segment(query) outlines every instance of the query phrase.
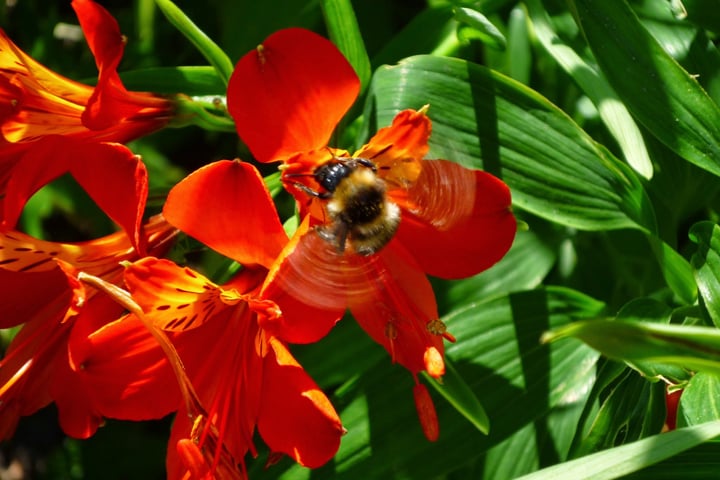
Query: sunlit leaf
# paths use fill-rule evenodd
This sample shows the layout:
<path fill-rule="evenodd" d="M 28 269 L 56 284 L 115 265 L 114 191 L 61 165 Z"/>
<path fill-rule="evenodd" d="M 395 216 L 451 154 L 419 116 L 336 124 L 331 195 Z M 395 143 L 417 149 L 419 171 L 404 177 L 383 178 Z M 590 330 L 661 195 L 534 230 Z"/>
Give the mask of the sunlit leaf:
<path fill-rule="evenodd" d="M 514 205 L 555 222 L 587 230 L 638 228 L 655 231 L 654 214 L 641 184 L 629 168 L 596 143 L 565 114 L 547 100 L 520 84 L 496 72 L 459 59 L 416 55 L 395 66 L 377 70 L 371 89 L 370 117 L 376 122 L 369 124 L 369 131 L 388 124 L 399 110 L 430 104 L 429 115 L 433 121 L 430 156 L 451 159 L 465 165 L 484 169 L 501 177 L 511 187 Z"/>
<path fill-rule="evenodd" d="M 599 319 L 579 322 L 546 333 L 543 337 L 544 341 L 554 341 L 569 337 L 578 338 L 610 358 L 631 362 L 642 361 L 664 363 L 694 370 L 712 372 L 720 374 L 720 330 L 715 328 L 680 325 L 664 325 L 649 323 Z"/>
<path fill-rule="evenodd" d="M 154 0 L 167 19 L 171 23 L 193 44 L 215 69 L 226 86 L 234 67 L 234 64 L 220 47 L 212 40 L 179 8 L 170 0 Z"/>
<path fill-rule="evenodd" d="M 362 93 L 367 87 L 371 74 L 370 62 L 351 2 L 347 0 L 322 0 L 321 4 L 330 38 L 349 61 L 360 79 Z"/>
<path fill-rule="evenodd" d="M 498 29 L 486 16 L 476 10 L 470 8 L 458 7 L 455 11 L 455 17 L 460 23 L 465 25 L 466 27 L 459 29 L 459 36 L 464 39 L 477 38 L 490 47 L 502 50 L 506 48 L 507 42 L 504 35 Z"/>
<path fill-rule="evenodd" d="M 166 94 L 183 93 L 187 95 L 216 95 L 225 96 L 226 87 L 215 68 L 206 66 L 187 66 L 185 67 L 160 67 L 126 71 L 121 74 L 121 78 L 128 89 Z"/>
<path fill-rule="evenodd" d="M 542 7 L 540 0 L 528 0 L 526 3 L 535 33 L 544 48 L 573 79 L 596 107 L 603 122 L 616 140 L 623 151 L 626 161 L 641 175 L 646 178 L 651 178 L 653 174 L 653 166 L 640 131 L 627 109 L 601 73 L 588 64 L 569 46 L 564 43 L 553 30 L 552 24 L 548 14 Z"/>
<path fill-rule="evenodd" d="M 614 479 L 633 472 L 668 458 L 720 435 L 720 421 L 679 429 L 674 431 L 648 437 L 639 441 L 600 452 L 544 469 L 522 477 L 521 480 L 578 480 L 587 479 L 597 480 Z"/>
<path fill-rule="evenodd" d="M 657 42 L 643 27 L 625 1 L 573 0 L 571 4 L 597 61 L 609 82 L 634 116 L 658 139 L 687 160 L 720 176 L 720 110 L 694 78 L 663 50 Z"/>

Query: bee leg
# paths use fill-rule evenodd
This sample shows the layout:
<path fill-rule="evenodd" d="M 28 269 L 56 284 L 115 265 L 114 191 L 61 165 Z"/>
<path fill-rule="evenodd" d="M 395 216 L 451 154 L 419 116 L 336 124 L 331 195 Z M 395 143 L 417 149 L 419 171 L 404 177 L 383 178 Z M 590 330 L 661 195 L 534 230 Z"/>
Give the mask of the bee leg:
<path fill-rule="evenodd" d="M 348 225 L 343 222 L 338 222 L 335 229 L 335 235 L 337 243 L 337 248 L 340 254 L 343 254 L 345 250 L 345 246 L 349 231 Z"/>
<path fill-rule="evenodd" d="M 305 193 L 311 196 L 322 199 L 326 199 L 331 196 L 331 192 L 320 192 L 313 190 L 305 185 L 301 183 L 297 182 L 292 182 L 292 185 L 303 191 Z"/>
<path fill-rule="evenodd" d="M 343 254 L 345 250 L 345 246 L 349 231 L 347 225 L 341 222 L 339 222 L 331 227 L 327 226 L 320 226 L 316 227 L 316 231 L 322 239 L 334 245 L 338 254 Z"/>
<path fill-rule="evenodd" d="M 375 164 L 370 160 L 362 158 L 356 158 L 355 161 L 359 164 L 365 167 L 370 169 L 374 172 L 376 172 L 377 168 Z"/>

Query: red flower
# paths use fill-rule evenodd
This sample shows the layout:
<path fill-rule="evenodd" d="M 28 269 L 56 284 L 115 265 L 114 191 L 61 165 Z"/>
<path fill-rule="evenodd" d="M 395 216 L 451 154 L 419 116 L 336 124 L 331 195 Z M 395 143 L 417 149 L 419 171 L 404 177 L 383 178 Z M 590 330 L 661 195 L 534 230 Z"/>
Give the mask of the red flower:
<path fill-rule="evenodd" d="M 117 68 L 122 56 L 126 39 L 120 32 L 117 22 L 106 10 L 91 0 L 73 0 L 72 5 L 77 14 L 89 45 L 95 57 L 99 73 L 97 86 L 93 87 L 76 82 L 61 76 L 43 66 L 23 52 L 0 29 L 0 186 L 6 182 L 7 170 L 18 155 L 26 150 L 31 142 L 48 135 L 55 134 L 123 143 L 164 127 L 173 115 L 173 101 L 150 93 L 132 92 L 125 89 L 117 73 Z"/>
<path fill-rule="evenodd" d="M 271 263 L 287 240 L 270 198 L 257 171 L 251 165 L 236 161 L 222 161 L 201 168 L 171 190 L 164 213 L 172 223 L 244 265 L 240 274 L 224 286 L 218 286 L 200 274 L 166 260 L 145 258 L 127 267 L 124 279 L 133 298 L 143 309 L 145 320 L 167 333 L 188 376 L 183 403 L 179 402 L 176 388 L 157 398 L 153 390 L 148 392 L 148 403 L 158 403 L 179 409 L 172 431 L 167 461 L 169 478 L 204 478 L 210 474 L 218 478 L 244 478 L 244 458 L 247 453 L 257 454 L 252 440 L 255 429 L 273 451 L 286 454 L 307 467 L 317 467 L 329 460 L 337 451 L 343 430 L 340 421 L 328 400 L 293 357 L 281 341 L 261 328 L 261 320 L 281 316 L 280 307 L 259 293 L 268 270 L 262 265 Z M 115 323 L 90 336 L 92 347 L 85 350 L 81 360 L 84 365 L 99 365 L 92 375 L 98 378 L 114 378 L 128 385 L 142 385 L 149 369 L 156 371 L 156 380 L 165 383 L 172 373 L 158 344 L 140 363 L 132 352 L 138 347 L 152 344 L 150 333 L 137 318 L 131 317 Z M 307 307 L 297 311 L 282 307 L 282 315 L 303 315 L 309 313 Z M 194 206 L 198 203 L 204 206 L 202 212 Z"/>
<path fill-rule="evenodd" d="M 453 340 L 438 317 L 435 299 L 426 274 L 447 278 L 463 278 L 487 269 L 505 255 L 513 240 L 517 225 L 510 211 L 510 192 L 504 183 L 485 172 L 470 170 L 446 160 L 426 160 L 431 125 L 424 108 L 418 111 L 406 110 L 397 115 L 391 126 L 380 130 L 366 145 L 352 155 L 326 146 L 335 128 L 359 93 L 359 79 L 343 56 L 328 40 L 301 28 L 278 31 L 239 61 L 228 85 L 228 105 L 239 134 L 259 161 L 282 161 L 284 186 L 297 198 L 304 221 L 271 273 L 275 280 L 263 290 L 267 297 L 291 296 L 304 303 L 341 313 L 347 306 L 367 333 L 390 352 L 392 358 L 415 374 L 423 369 L 435 378 L 444 374 L 443 338 Z M 323 336 L 333 324 L 306 318 L 293 325 L 286 319 L 262 326 L 288 342 L 312 342 Z M 427 438 L 435 439 L 438 430 L 427 410 L 428 397 L 422 388 L 416 390 L 416 399 Z"/>
<path fill-rule="evenodd" d="M 147 192 L 147 181 L 145 167 L 127 148 L 117 144 L 84 142 L 67 137 L 51 136 L 37 141 L 20 160 L 7 186 L 2 224 L 0 228 L 0 277 L 3 287 L 0 291 L 0 329 L 23 325 L 0 362 L 0 439 L 11 435 L 20 416 L 28 415 L 54 400 L 58 406 L 61 426 L 71 436 L 83 438 L 92 435 L 102 420 L 97 397 L 105 395 L 113 397 L 116 391 L 100 389 L 94 392 L 86 391 L 76 375 L 78 368 L 68 348 L 69 343 L 83 344 L 88 335 L 122 314 L 122 308 L 106 297 L 85 290 L 75 277 L 80 270 L 114 283 L 121 281 L 122 269 L 120 262 L 135 260 L 146 253 L 159 255 L 164 252 L 176 230 L 158 216 L 143 224 L 141 220 Z M 124 231 L 94 240 L 74 244 L 43 241 L 14 230 L 16 221 L 28 198 L 41 186 L 64 173 L 70 173 L 105 212 L 121 226 Z"/>

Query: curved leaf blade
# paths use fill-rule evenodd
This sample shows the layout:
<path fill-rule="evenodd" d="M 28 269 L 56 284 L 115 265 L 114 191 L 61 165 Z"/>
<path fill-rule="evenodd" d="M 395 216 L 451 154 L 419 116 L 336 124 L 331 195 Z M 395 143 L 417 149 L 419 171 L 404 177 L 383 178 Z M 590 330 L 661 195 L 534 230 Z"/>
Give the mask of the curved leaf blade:
<path fill-rule="evenodd" d="M 720 379 L 718 376 L 703 372 L 699 372 L 692 377 L 683 391 L 680 400 L 678 414 L 678 420 L 680 424 L 687 425 L 695 425 L 711 421 L 720 421 Z"/>
<path fill-rule="evenodd" d="M 567 407 L 584 401 L 594 377 L 597 353 L 579 342 L 540 346 L 538 338 L 545 325 L 560 326 L 576 319 L 597 316 L 605 305 L 574 290 L 548 289 L 517 293 L 490 301 L 466 305 L 443 318 L 459 341 L 447 348 L 447 356 L 472 393 L 482 402 L 492 425 L 489 435 L 484 435 L 452 406 L 433 392 L 440 423 L 440 439 L 435 443 L 425 442 L 412 401 L 412 378 L 401 367 L 392 367 L 387 359 L 338 390 L 332 401 L 338 408 L 343 424 L 348 431 L 332 464 L 312 471 L 312 478 L 397 478 L 399 472 L 406 478 L 429 478 L 454 471 L 558 406 Z M 309 478 L 310 471 L 288 461 L 263 472 L 262 461 L 253 463 L 252 478 Z"/>
<path fill-rule="evenodd" d="M 542 7 L 540 0 L 527 0 L 526 3 L 534 31 L 542 46 L 575 81 L 585 94 L 595 105 L 603 122 L 618 143 L 628 164 L 637 172 L 645 178 L 650 179 L 653 174 L 653 166 L 639 128 L 627 109 L 602 74 L 591 67 L 571 48 L 563 42 L 554 32 L 547 12 Z"/>
<path fill-rule="evenodd" d="M 168 20 L 173 25 L 193 44 L 215 69 L 226 86 L 234 68 L 234 65 L 225 52 L 211 39 L 178 7 L 170 0 L 155 0 L 155 2 Z"/>
<path fill-rule="evenodd" d="M 641 322 L 629 322 L 603 319 L 578 322 L 544 334 L 543 341 L 555 341 L 562 338 L 571 337 L 581 340 L 610 358 L 631 362 L 646 362 L 674 365 L 693 370 L 712 372 L 720 375 L 720 330 L 715 328 L 683 325 L 664 325 Z"/>
<path fill-rule="evenodd" d="M 652 436 L 636 442 L 600 452 L 550 467 L 519 478 L 523 480 L 578 480 L 582 479 L 603 480 L 611 480 L 639 470 L 645 467 L 661 461 L 720 435 L 720 420 Z"/>
<path fill-rule="evenodd" d="M 711 222 L 701 222 L 692 226 L 690 233 L 690 238 L 699 247 L 693 255 L 691 261 L 695 271 L 695 276 L 700 294 L 710 317 L 715 325 L 720 327 L 720 226 Z"/>
<path fill-rule="evenodd" d="M 649 231 L 655 231 L 655 221 L 652 207 L 642 186 L 632 170 L 595 142 L 562 111 L 532 90 L 494 71 L 459 59 L 416 55 L 395 66 L 382 68 L 376 72 L 371 88 L 370 111 L 376 114 L 376 124 L 366 126 L 370 132 L 378 125 L 388 125 L 399 110 L 430 104 L 429 115 L 433 121 L 433 133 L 430 139 L 431 156 L 450 159 L 471 167 L 482 168 L 503 178 L 513 191 L 514 205 L 555 222 L 586 230 L 633 228 Z"/>
<path fill-rule="evenodd" d="M 362 93 L 367 87 L 371 76 L 371 69 L 370 62 L 352 5 L 349 0 L 322 0 L 321 5 L 330 38 L 352 65 L 360 80 Z"/>
<path fill-rule="evenodd" d="M 601 0 L 574 0 L 571 7 L 602 70 L 608 80 L 630 111 L 652 134 L 685 159 L 715 174 L 720 176 L 720 110 L 695 79 L 667 54 L 657 42 L 645 29 L 624 0 L 609 2 Z"/>

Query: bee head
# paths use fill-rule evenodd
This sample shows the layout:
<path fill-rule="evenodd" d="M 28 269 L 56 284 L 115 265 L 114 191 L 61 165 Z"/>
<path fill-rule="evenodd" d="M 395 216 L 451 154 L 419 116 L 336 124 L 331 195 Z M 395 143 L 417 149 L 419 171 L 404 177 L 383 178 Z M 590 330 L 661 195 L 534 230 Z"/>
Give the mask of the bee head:
<path fill-rule="evenodd" d="M 337 188 L 339 183 L 345 178 L 351 174 L 354 169 L 354 166 L 347 163 L 334 162 L 330 162 L 319 167 L 314 174 L 316 180 L 327 192 L 334 192 Z"/>

